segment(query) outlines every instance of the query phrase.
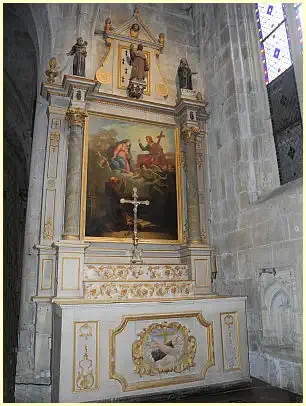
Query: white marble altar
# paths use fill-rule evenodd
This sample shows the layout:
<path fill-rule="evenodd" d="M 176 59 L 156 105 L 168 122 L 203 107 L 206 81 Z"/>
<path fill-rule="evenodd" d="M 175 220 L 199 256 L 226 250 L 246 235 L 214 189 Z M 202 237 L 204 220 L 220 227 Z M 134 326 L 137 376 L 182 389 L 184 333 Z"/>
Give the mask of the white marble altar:
<path fill-rule="evenodd" d="M 212 278 L 216 275 L 215 248 L 210 245 L 207 229 L 207 202 L 204 197 L 207 187 L 207 120 L 206 103 L 198 91 L 180 91 L 175 104 L 168 103 L 165 96 L 162 103 L 155 103 L 153 88 L 162 78 L 156 64 L 162 48 L 136 12 L 127 23 L 108 34 L 106 46 L 108 50 L 102 67 L 98 68 L 95 80 L 65 75 L 62 84 L 43 83 L 42 93 L 49 102 L 49 138 L 44 188 L 44 212 L 42 226 L 42 243 L 37 246 L 40 256 L 40 278 L 38 294 L 33 301 L 53 302 L 52 371 L 52 400 L 56 402 L 85 402 L 193 386 L 206 386 L 249 380 L 245 297 L 217 296 L 212 290 Z M 87 133 L 88 121 L 93 114 L 157 124 L 172 126 L 181 136 L 181 145 L 176 157 L 178 200 L 177 240 L 139 240 L 143 252 L 143 264 L 131 264 L 131 239 L 114 239 L 87 237 L 85 230 L 86 219 Z M 118 67 L 107 54 L 114 53 L 115 59 L 127 49 L 131 41 L 145 44 L 151 69 L 147 81 L 147 91 L 138 99 L 129 97 L 126 86 L 117 83 Z M 140 24 L 144 38 L 132 39 L 128 36 L 128 26 L 136 21 Z M 160 87 L 155 86 L 156 95 L 160 98 Z"/>

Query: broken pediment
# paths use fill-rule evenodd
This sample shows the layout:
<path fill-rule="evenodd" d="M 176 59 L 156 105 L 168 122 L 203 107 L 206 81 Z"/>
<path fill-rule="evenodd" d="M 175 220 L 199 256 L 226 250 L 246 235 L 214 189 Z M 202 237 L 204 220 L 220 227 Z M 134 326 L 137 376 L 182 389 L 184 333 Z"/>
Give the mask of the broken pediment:
<path fill-rule="evenodd" d="M 125 97 L 139 98 L 143 96 L 144 100 L 148 97 L 155 99 L 160 102 L 165 100 L 168 95 L 168 86 L 161 72 L 160 64 L 161 60 L 160 56 L 164 47 L 164 34 L 160 33 L 158 38 L 154 38 L 149 28 L 140 17 L 138 8 L 136 6 L 132 17 L 119 27 L 114 27 L 110 18 L 106 18 L 103 30 L 96 30 L 95 35 L 102 37 L 105 42 L 105 53 L 102 59 L 102 63 L 96 72 L 96 79 L 101 85 L 99 92 L 115 94 Z M 137 55 L 139 45 L 141 44 L 143 48 L 142 53 L 147 68 L 139 78 L 138 64 L 137 70 L 137 77 L 134 77 L 135 73 L 135 67 L 132 61 L 131 48 L 135 50 Z"/>
<path fill-rule="evenodd" d="M 163 34 L 156 39 L 152 34 L 149 28 L 144 22 L 140 16 L 138 8 L 136 6 L 132 17 L 119 27 L 114 28 L 109 17 L 105 21 L 104 30 L 96 30 L 95 33 L 97 35 L 102 35 L 106 42 L 106 45 L 110 46 L 112 39 L 123 40 L 128 42 L 137 44 L 141 43 L 145 46 L 150 46 L 155 49 L 160 50 L 163 48 Z"/>

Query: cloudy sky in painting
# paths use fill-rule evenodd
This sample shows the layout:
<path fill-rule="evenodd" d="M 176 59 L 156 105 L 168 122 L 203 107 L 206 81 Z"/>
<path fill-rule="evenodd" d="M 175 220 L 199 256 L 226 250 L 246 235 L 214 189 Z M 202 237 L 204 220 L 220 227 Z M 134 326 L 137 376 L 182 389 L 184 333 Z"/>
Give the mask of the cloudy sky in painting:
<path fill-rule="evenodd" d="M 161 139 L 161 146 L 163 147 L 164 153 L 171 152 L 175 153 L 174 129 L 156 125 L 152 125 L 138 122 L 126 121 L 116 119 L 110 119 L 102 117 L 89 115 L 88 134 L 90 138 L 98 134 L 102 131 L 115 129 L 119 136 L 119 140 L 130 139 L 132 156 L 135 157 L 142 152 L 138 144 L 138 138 L 145 147 L 146 143 L 146 136 L 152 136 L 153 140 L 157 142 L 157 137 L 160 133 L 163 130 L 167 137 Z"/>

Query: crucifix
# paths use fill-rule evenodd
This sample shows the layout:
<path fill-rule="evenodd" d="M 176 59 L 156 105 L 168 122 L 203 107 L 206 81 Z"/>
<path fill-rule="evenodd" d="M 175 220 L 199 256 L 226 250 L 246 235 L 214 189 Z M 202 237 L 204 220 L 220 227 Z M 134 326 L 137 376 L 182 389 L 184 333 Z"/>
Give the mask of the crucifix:
<path fill-rule="evenodd" d="M 142 201 L 137 200 L 138 196 L 137 189 L 135 186 L 133 189 L 133 200 L 120 199 L 120 203 L 125 204 L 123 203 L 128 203 L 133 205 L 134 220 L 133 225 L 134 223 L 133 236 L 133 243 L 132 254 L 131 263 L 141 263 L 143 262 L 142 257 L 142 251 L 143 250 L 138 247 L 138 241 L 139 241 L 137 229 L 137 214 L 138 206 L 142 204 L 147 205 L 151 204 L 148 200 Z"/>

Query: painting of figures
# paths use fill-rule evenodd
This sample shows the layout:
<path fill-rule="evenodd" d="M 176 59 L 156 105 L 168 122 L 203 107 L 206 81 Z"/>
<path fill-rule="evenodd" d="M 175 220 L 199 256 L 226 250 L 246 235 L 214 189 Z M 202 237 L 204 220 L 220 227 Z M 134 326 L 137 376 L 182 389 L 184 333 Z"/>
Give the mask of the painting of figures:
<path fill-rule="evenodd" d="M 88 119 L 87 130 L 85 136 L 85 150 L 86 192 L 86 199 L 84 221 L 85 237 L 90 240 L 105 240 L 109 241 L 132 238 L 133 224 L 133 205 L 119 203 L 121 198 L 132 199 L 133 187 L 137 187 L 139 200 L 150 200 L 150 206 L 139 206 L 137 224 L 140 240 L 147 242 L 154 240 L 170 242 L 178 242 L 181 238 L 181 226 L 180 181 L 178 133 L 175 128 L 164 125 L 108 117 L 90 114 Z"/>

